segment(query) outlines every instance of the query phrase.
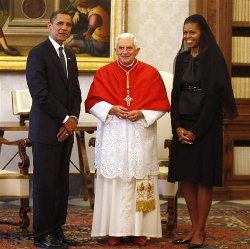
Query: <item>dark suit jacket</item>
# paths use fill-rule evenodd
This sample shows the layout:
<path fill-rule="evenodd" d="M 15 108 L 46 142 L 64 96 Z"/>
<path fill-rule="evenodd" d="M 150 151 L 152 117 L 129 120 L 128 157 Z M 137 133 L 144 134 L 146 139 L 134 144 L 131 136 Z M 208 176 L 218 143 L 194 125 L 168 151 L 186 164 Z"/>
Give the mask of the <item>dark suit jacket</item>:
<path fill-rule="evenodd" d="M 56 136 L 63 121 L 66 115 L 79 117 L 81 100 L 81 93 L 79 85 L 77 65 L 75 55 L 67 49 L 65 51 L 67 56 L 68 74 L 68 80 L 65 74 L 58 55 L 49 39 L 38 45 L 31 50 L 28 56 L 26 68 L 26 76 L 27 82 L 32 98 L 32 105 L 30 113 L 29 138 L 32 142 L 36 142 L 48 144 L 55 144 L 59 143 Z M 71 136 L 67 139 L 73 140 L 73 136 Z"/>

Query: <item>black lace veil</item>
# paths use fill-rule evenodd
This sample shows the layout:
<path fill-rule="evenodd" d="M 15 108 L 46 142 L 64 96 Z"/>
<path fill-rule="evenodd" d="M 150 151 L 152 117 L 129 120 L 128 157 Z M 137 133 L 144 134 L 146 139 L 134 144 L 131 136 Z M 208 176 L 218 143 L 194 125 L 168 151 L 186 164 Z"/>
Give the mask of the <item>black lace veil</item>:
<path fill-rule="evenodd" d="M 204 97 L 214 94 L 220 94 L 222 101 L 223 108 L 224 112 L 224 116 L 228 118 L 233 118 L 237 116 L 237 110 L 232 88 L 231 83 L 231 79 L 229 75 L 226 63 L 223 55 L 209 26 L 204 17 L 200 15 L 196 14 L 192 15 L 185 19 L 184 24 L 189 23 L 195 23 L 199 26 L 201 31 L 201 35 L 199 43 L 199 52 L 201 60 L 202 82 L 202 88 L 204 91 Z M 189 50 L 183 38 L 181 47 L 178 52 L 177 57 L 183 53 Z"/>

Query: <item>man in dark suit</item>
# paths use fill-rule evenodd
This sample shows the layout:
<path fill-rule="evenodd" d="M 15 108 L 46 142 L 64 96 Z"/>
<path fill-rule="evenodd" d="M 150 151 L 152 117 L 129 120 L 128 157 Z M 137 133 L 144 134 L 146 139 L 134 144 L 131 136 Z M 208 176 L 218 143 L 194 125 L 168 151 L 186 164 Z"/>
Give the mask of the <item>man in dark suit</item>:
<path fill-rule="evenodd" d="M 75 55 L 64 47 L 63 43 L 70 35 L 72 23 L 70 14 L 63 10 L 53 12 L 48 23 L 50 34 L 48 39 L 35 47 L 30 52 L 27 59 L 26 76 L 27 82 L 32 98 L 32 105 L 30 113 L 29 138 L 32 142 L 33 162 L 33 221 L 34 243 L 37 247 L 49 248 L 53 247 L 62 248 L 66 248 L 70 245 L 76 245 L 75 241 L 66 239 L 63 233 L 62 226 L 66 221 L 69 187 L 69 167 L 70 159 L 73 143 L 73 134 L 76 127 L 80 111 L 81 95 L 78 78 L 78 70 Z"/>

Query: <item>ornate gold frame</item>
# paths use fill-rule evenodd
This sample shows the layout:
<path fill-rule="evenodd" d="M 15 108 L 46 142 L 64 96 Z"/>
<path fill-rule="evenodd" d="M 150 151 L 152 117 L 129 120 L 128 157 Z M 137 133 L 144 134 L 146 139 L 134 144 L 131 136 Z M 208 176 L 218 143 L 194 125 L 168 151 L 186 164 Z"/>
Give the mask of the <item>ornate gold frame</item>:
<path fill-rule="evenodd" d="M 115 41 L 115 37 L 126 30 L 127 6 L 127 0 L 111 0 L 110 29 L 110 57 L 95 57 L 89 56 L 89 57 L 77 55 L 77 60 L 79 72 L 93 72 L 105 65 L 115 60 L 116 56 L 114 50 Z M 0 71 L 24 71 L 26 66 L 27 56 L 0 56 Z"/>

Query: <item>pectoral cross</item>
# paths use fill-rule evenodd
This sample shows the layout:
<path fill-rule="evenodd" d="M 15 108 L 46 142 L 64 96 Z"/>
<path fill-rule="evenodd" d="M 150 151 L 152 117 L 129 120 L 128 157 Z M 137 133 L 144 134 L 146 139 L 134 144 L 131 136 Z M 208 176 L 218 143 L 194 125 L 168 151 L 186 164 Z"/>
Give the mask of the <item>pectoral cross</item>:
<path fill-rule="evenodd" d="M 124 99 L 125 102 L 126 100 L 127 106 L 130 106 L 130 102 L 134 100 L 133 99 L 130 95 L 130 88 L 129 75 L 130 71 L 132 71 L 134 69 L 138 62 L 138 59 L 132 68 L 128 71 L 127 71 L 120 65 L 118 60 L 117 59 L 117 63 L 120 68 L 126 73 L 126 83 L 127 95 Z"/>
<path fill-rule="evenodd" d="M 131 98 L 129 94 L 130 94 L 130 88 L 129 79 L 129 75 L 130 71 L 126 72 L 126 81 L 127 95 L 124 99 L 124 101 L 128 102 L 127 103 L 127 106 L 130 106 L 130 102 L 134 99 L 132 98 Z"/>
<path fill-rule="evenodd" d="M 130 91 L 127 91 L 127 95 L 125 99 L 124 97 L 124 101 L 128 102 L 127 103 L 127 106 L 130 106 L 130 102 L 134 99 L 130 97 L 129 92 Z"/>

